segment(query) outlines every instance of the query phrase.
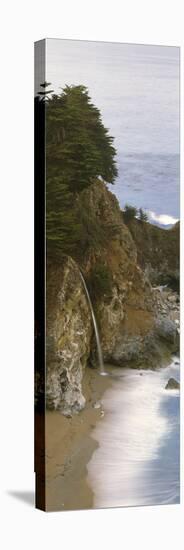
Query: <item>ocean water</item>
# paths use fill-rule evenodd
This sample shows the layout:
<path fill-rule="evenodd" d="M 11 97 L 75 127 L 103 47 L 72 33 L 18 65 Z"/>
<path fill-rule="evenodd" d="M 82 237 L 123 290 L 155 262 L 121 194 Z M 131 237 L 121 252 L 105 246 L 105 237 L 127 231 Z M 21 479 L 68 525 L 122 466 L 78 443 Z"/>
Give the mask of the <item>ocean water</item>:
<path fill-rule="evenodd" d="M 46 80 L 52 83 L 52 88 L 57 92 L 67 84 L 71 85 L 84 84 L 88 88 L 92 101 L 100 109 L 103 121 L 109 132 L 115 139 L 114 143 L 117 150 L 117 162 L 119 173 L 116 183 L 111 189 L 116 195 L 122 208 L 127 202 L 143 208 L 152 213 L 152 220 L 162 217 L 162 223 L 168 224 L 173 222 L 179 218 L 179 48 L 174 47 L 119 44 L 114 43 L 71 41 L 48 39 L 46 50 Z M 40 84 L 36 81 L 36 92 Z"/>
<path fill-rule="evenodd" d="M 131 155 L 127 154 L 125 158 L 119 161 L 119 176 L 116 185 L 116 194 L 118 197 L 120 205 L 123 208 L 126 203 L 132 204 L 138 208 L 142 208 L 150 214 L 150 219 L 167 224 L 175 222 L 179 219 L 179 155 L 173 154 L 161 154 L 163 155 L 148 153 Z"/>
<path fill-rule="evenodd" d="M 179 380 L 179 366 L 177 358 L 173 358 L 171 364 L 155 371 L 114 368 L 110 369 L 115 375 L 111 388 L 106 391 L 102 401 L 105 414 L 92 432 L 92 437 L 97 441 L 99 445 L 88 464 L 88 480 L 94 493 L 94 507 L 134 506 L 178 503 L 180 499 L 180 487 L 179 472 L 180 450 L 179 411 L 179 390 L 165 390 L 165 386 L 169 378 L 173 377 Z"/>

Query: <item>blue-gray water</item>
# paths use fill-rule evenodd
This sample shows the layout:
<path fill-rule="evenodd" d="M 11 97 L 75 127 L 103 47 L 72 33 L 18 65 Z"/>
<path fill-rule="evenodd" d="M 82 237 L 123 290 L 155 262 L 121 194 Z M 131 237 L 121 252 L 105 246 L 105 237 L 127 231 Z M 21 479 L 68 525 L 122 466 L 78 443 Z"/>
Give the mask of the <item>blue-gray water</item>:
<path fill-rule="evenodd" d="M 58 40 L 48 39 L 47 43 L 46 68 L 46 80 L 52 83 L 52 88 L 57 92 L 66 84 L 83 84 L 87 86 L 92 100 L 102 113 L 102 118 L 111 135 L 115 137 L 115 143 L 119 173 L 116 184 L 110 189 L 117 195 L 122 208 L 128 202 L 151 211 L 153 216 L 168 216 L 172 219 L 162 218 L 161 222 L 166 224 L 179 218 L 179 48 L 174 47 L 134 45 L 106 43 Z M 36 92 L 39 83 L 36 82 Z"/>
<path fill-rule="evenodd" d="M 123 159 L 119 161 L 119 177 L 116 184 L 116 193 L 118 196 L 121 207 L 128 203 L 135 205 L 138 208 L 142 208 L 152 213 L 153 221 L 161 216 L 165 215 L 170 216 L 175 219 L 179 219 L 179 155 L 172 154 L 164 155 L 144 153 L 137 155 L 128 155 Z M 166 219 L 166 224 L 172 223 L 172 219 L 163 218 L 163 223 Z"/>
<path fill-rule="evenodd" d="M 165 390 L 165 386 L 169 378 L 173 377 L 179 380 L 179 365 L 175 357 L 171 364 L 155 371 L 147 370 L 137 370 L 114 368 L 109 369 L 118 377 L 114 377 L 111 388 L 106 391 L 102 401 L 105 414 L 91 434 L 93 438 L 98 441 L 99 445 L 88 465 L 88 479 L 94 493 L 94 507 L 105 507 L 167 504 L 178 503 L 180 498 L 179 467 L 179 445 L 180 441 L 179 422 L 179 390 Z"/>

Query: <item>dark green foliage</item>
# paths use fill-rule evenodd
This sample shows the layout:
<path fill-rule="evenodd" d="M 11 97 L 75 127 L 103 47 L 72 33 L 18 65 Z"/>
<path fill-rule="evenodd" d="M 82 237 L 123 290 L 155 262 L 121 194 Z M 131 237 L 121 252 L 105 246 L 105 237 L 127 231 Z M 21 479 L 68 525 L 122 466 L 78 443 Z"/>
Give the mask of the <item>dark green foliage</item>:
<path fill-rule="evenodd" d="M 142 222 L 148 222 L 148 216 L 146 212 L 142 210 L 144 209 L 140 208 L 138 212 L 138 219 Z"/>
<path fill-rule="evenodd" d="M 130 222 L 131 221 L 136 218 L 138 212 L 136 208 L 135 207 L 128 204 L 126 204 L 123 213 L 123 219 L 126 224 Z"/>
<path fill-rule="evenodd" d="M 49 84 L 43 83 L 44 92 L 40 92 L 42 98 L 39 103 L 45 101 L 46 115 L 46 213 L 47 249 L 49 253 L 65 253 L 73 255 L 77 248 L 84 248 L 86 244 L 94 243 L 97 231 L 94 220 L 86 212 L 80 213 L 78 207 L 80 193 L 96 180 L 100 183 L 100 177 L 105 181 L 113 183 L 117 173 L 115 158 L 116 152 L 112 144 L 113 138 L 108 135 L 108 131 L 102 123 L 100 112 L 92 103 L 87 90 L 84 86 L 66 86 L 60 95 L 49 96 L 46 89 Z M 99 239 L 103 238 L 103 230 Z"/>
<path fill-rule="evenodd" d="M 62 176 L 54 176 L 50 177 L 47 177 L 46 194 L 46 203 L 47 207 L 46 224 L 47 248 L 47 253 L 50 255 L 58 256 L 62 253 L 68 254 L 72 254 L 75 250 L 77 243 L 79 243 L 81 236 L 81 226 L 77 217 L 76 209 L 74 207 L 73 200 L 73 196 L 67 185 L 63 180 Z"/>
<path fill-rule="evenodd" d="M 94 300 L 103 296 L 111 296 L 112 290 L 112 276 L 111 272 L 108 267 L 101 263 L 97 263 L 94 267 L 90 273 L 90 275 L 88 279 L 87 278 L 87 283 L 90 294 Z"/>
<path fill-rule="evenodd" d="M 46 117 L 47 125 L 47 161 L 52 170 L 58 170 L 66 179 L 71 191 L 74 192 L 80 191 L 88 186 L 93 182 L 94 178 L 101 176 L 106 182 L 113 183 L 117 173 L 117 171 L 114 159 L 116 152 L 112 144 L 113 138 L 108 135 L 108 131 L 104 126 L 102 122 L 100 112 L 92 103 L 87 90 L 84 86 L 66 86 L 60 95 L 55 95 L 49 98 L 47 102 L 47 112 Z"/>

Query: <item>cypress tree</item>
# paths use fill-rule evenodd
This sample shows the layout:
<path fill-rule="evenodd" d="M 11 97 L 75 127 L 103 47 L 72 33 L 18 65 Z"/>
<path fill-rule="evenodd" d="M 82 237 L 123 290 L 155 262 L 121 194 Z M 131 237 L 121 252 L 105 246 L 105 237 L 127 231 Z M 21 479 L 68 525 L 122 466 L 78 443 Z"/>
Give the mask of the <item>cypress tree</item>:
<path fill-rule="evenodd" d="M 112 144 L 114 139 L 109 135 L 108 131 L 103 125 L 100 112 L 92 103 L 87 90 L 84 86 L 65 86 L 60 95 L 54 94 L 50 96 L 46 89 L 48 84 L 44 82 L 44 92 L 40 92 L 41 100 L 45 102 L 46 116 L 46 221 L 47 247 L 48 253 L 63 253 L 73 254 L 82 237 L 83 228 L 78 217 L 76 204 L 81 191 L 91 185 L 98 179 L 100 186 L 100 178 L 109 183 L 114 183 L 117 173 L 115 158 L 116 152 Z"/>

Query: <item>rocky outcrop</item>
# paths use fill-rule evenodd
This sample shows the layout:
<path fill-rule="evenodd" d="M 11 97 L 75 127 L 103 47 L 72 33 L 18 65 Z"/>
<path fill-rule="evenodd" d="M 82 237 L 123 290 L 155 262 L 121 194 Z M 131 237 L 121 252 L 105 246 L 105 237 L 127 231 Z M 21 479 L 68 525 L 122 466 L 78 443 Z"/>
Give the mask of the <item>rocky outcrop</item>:
<path fill-rule="evenodd" d="M 142 222 L 139 220 L 135 219 L 127 224 L 137 248 L 137 259 L 140 266 L 146 273 L 149 279 L 152 284 L 168 285 L 174 290 L 179 291 L 179 257 L 180 235 L 180 223 L 178 222 L 170 229 L 167 230 L 153 225 L 149 223 Z"/>
<path fill-rule="evenodd" d="M 47 330 L 46 370 L 47 374 L 46 379 L 46 391 L 47 407 L 61 410 L 65 415 L 69 415 L 82 409 L 85 404 L 85 399 L 82 392 L 82 379 L 85 366 L 90 353 L 90 344 L 92 329 L 90 312 L 80 277 L 79 269 L 76 263 L 69 257 L 62 260 L 60 265 L 53 266 L 52 264 L 48 265 L 47 276 L 47 300 L 46 304 Z"/>
<path fill-rule="evenodd" d="M 114 355 L 114 351 L 125 333 L 129 339 L 129 349 L 132 345 L 132 324 L 135 326 L 133 319 L 136 318 L 136 326 L 143 336 L 146 336 L 153 323 L 154 315 L 154 300 L 151 286 L 148 279 L 144 274 L 137 262 L 137 253 L 136 246 L 129 230 L 123 222 L 121 211 L 117 199 L 107 188 L 103 183 L 96 182 L 93 186 L 83 192 L 81 198 L 82 206 L 88 204 L 90 209 L 93 213 L 94 222 L 98 226 L 99 220 L 103 220 L 103 225 L 109 231 L 110 235 L 106 243 L 88 251 L 88 255 L 83 264 L 83 270 L 87 280 L 87 284 L 94 266 L 101 262 L 110 273 L 112 277 L 111 291 L 107 293 L 103 293 L 99 296 L 93 296 L 93 302 L 100 334 L 102 348 L 105 361 L 112 361 Z M 93 339 L 93 352 L 95 348 L 95 342 Z M 109 230 L 113 227 L 115 232 Z M 133 322 L 129 322 L 130 317 Z M 137 345 L 134 343 L 133 348 Z"/>
<path fill-rule="evenodd" d="M 155 322 L 155 330 L 159 337 L 167 341 L 171 344 L 176 345 L 176 350 L 178 346 L 177 342 L 178 338 L 178 333 L 177 328 L 175 322 L 170 319 L 162 318 L 157 318 Z"/>
<path fill-rule="evenodd" d="M 140 250 L 137 257 L 137 245 L 133 238 L 133 234 L 124 223 L 117 199 L 107 188 L 103 182 L 97 182 L 79 195 L 77 207 L 89 219 L 88 213 L 92 212 L 92 218 L 87 225 L 87 234 L 83 237 L 87 244 L 84 253 L 76 250 L 75 261 L 70 257 L 63 258 L 56 266 L 50 261 L 47 270 L 47 351 L 46 355 L 47 371 L 47 387 L 46 391 L 47 407 L 58 409 L 64 414 L 69 416 L 81 410 L 85 405 L 85 399 L 82 388 L 82 381 L 85 368 L 89 363 L 98 363 L 90 309 L 80 275 L 79 265 L 85 279 L 94 309 L 100 336 L 104 361 L 123 366 L 127 364 L 154 367 L 163 362 L 163 356 L 178 350 L 179 340 L 179 311 L 178 294 L 167 289 L 162 292 L 160 288 L 152 288 L 147 272 L 143 270 L 139 264 Z M 100 272 L 100 291 L 94 292 L 94 279 Z M 103 290 L 103 273 L 108 277 Z"/>
<path fill-rule="evenodd" d="M 111 362 L 123 367 L 127 362 L 131 362 L 134 367 L 142 366 L 152 368 L 157 367 L 164 362 L 164 359 L 168 359 L 171 353 L 177 352 L 179 348 L 179 339 L 177 326 L 173 321 L 162 318 L 156 318 L 148 330 L 143 333 L 139 330 L 139 326 L 132 334 L 125 331 L 121 336 L 112 353 Z"/>
<path fill-rule="evenodd" d="M 168 382 L 165 387 L 166 390 L 171 389 L 171 390 L 174 389 L 180 389 L 180 385 L 178 381 L 173 378 L 170 378 L 168 381 Z"/>
<path fill-rule="evenodd" d="M 177 294 L 172 292 L 168 289 L 152 288 L 152 310 L 147 309 L 137 310 L 130 307 L 126 306 L 126 313 L 122 328 L 122 332 L 112 352 L 111 362 L 122 366 L 129 361 L 139 363 L 145 366 L 153 367 L 157 366 L 163 362 L 163 357 L 167 357 L 171 353 L 179 351 L 180 318 L 179 315 L 179 299 Z"/>

